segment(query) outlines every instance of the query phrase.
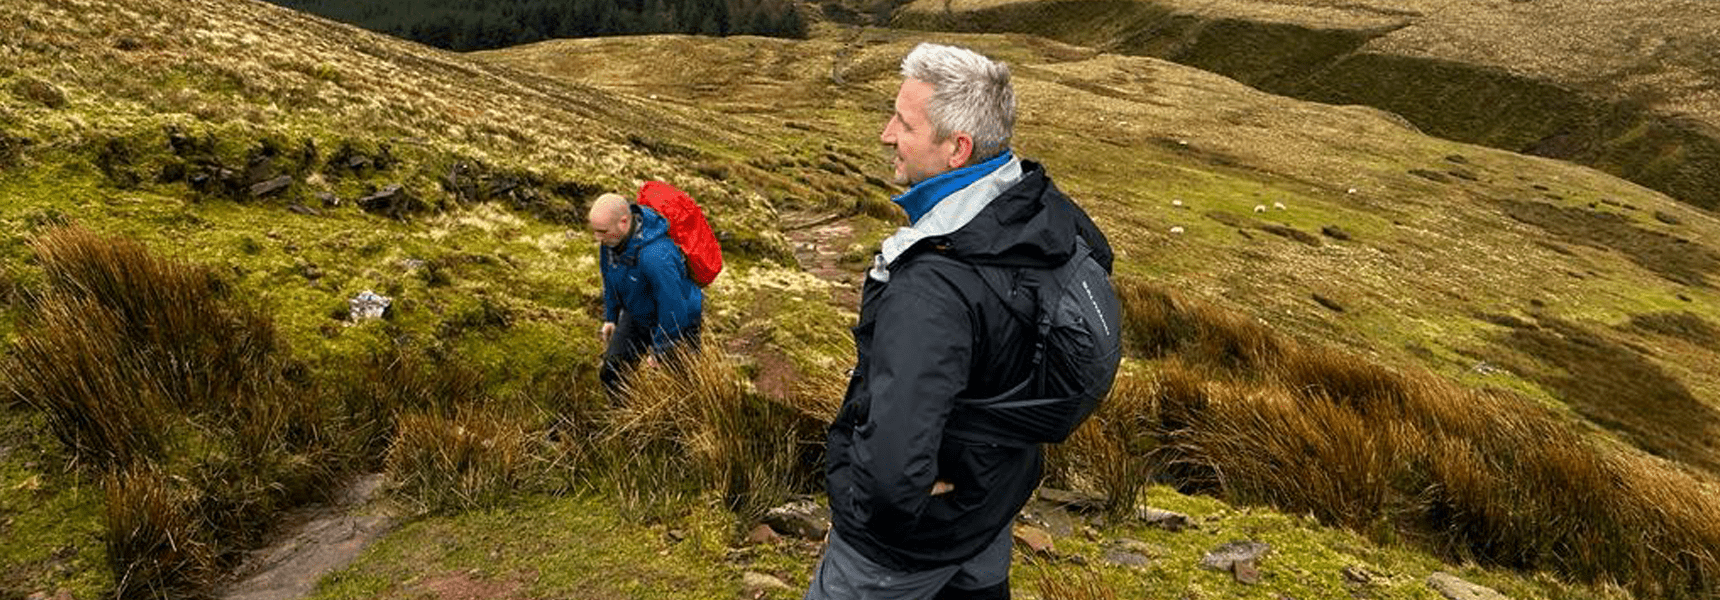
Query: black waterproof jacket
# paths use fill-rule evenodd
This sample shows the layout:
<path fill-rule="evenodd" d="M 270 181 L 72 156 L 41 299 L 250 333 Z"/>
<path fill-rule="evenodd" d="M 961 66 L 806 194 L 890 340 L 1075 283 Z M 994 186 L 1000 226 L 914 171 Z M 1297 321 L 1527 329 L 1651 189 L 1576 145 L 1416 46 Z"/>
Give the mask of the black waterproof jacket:
<path fill-rule="evenodd" d="M 1069 259 L 1078 235 L 1087 240 L 1100 264 L 1110 271 L 1113 256 L 1110 246 L 1087 215 L 1055 187 L 1040 165 L 1022 160 L 1022 178 L 953 233 L 922 239 L 890 264 L 888 282 L 867 277 L 858 324 L 853 329 L 858 358 L 841 408 L 828 433 L 827 484 L 836 531 L 866 557 L 895 570 L 915 571 L 962 562 L 974 556 L 1010 524 L 1039 483 L 1044 461 L 1036 444 L 995 444 L 965 441 L 956 430 L 970 414 L 956 407 L 956 397 L 990 397 L 1022 381 L 1031 362 L 1034 330 L 1004 304 L 1013 301 L 1016 310 L 1030 312 L 1033 301 L 1024 294 L 1009 301 L 987 287 L 976 268 L 1053 267 Z M 952 483 L 953 491 L 935 496 L 929 494 L 936 480 Z"/>

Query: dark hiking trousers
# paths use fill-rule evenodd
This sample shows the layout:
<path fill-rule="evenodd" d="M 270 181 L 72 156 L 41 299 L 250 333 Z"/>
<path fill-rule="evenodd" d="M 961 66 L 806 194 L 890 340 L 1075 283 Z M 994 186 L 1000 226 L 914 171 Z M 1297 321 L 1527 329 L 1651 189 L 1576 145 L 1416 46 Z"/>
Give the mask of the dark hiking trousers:
<path fill-rule="evenodd" d="M 619 403 L 621 382 L 638 364 L 650 350 L 652 335 L 649 327 L 639 326 L 626 311 L 622 311 L 603 357 L 600 373 L 600 379 L 611 402 Z M 693 352 L 699 351 L 702 326 L 702 320 L 682 329 L 675 338 L 674 345 L 677 349 Z M 673 360 L 673 356 L 660 356 L 660 363 L 670 366 L 667 361 Z"/>

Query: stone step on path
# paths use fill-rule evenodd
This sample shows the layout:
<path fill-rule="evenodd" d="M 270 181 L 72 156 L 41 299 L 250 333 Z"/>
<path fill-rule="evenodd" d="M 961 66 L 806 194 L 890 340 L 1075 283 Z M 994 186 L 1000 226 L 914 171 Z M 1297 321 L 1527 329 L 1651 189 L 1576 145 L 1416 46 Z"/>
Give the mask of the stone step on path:
<path fill-rule="evenodd" d="M 392 529 L 397 519 L 387 511 L 375 508 L 370 501 L 379 493 L 384 481 L 383 475 L 376 473 L 358 477 L 339 493 L 332 504 L 304 509 L 288 516 L 288 522 L 302 522 L 278 542 L 253 552 L 239 570 L 240 578 L 216 596 L 223 600 L 288 600 L 308 597 L 322 576 L 352 563 L 366 546 Z"/>

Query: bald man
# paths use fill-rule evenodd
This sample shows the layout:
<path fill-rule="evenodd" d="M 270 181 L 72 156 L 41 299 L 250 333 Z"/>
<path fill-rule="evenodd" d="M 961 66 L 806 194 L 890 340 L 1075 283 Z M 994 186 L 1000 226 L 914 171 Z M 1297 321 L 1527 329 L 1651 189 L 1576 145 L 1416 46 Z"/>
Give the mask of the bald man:
<path fill-rule="evenodd" d="M 649 207 L 638 206 L 619 194 L 603 194 L 592 205 L 587 219 L 594 238 L 600 243 L 600 263 L 604 289 L 604 321 L 599 334 L 606 348 L 599 377 L 612 399 L 617 398 L 622 377 L 644 357 L 650 364 L 679 345 L 697 350 L 702 322 L 702 290 L 689 278 L 684 255 L 668 236 L 668 222 Z"/>

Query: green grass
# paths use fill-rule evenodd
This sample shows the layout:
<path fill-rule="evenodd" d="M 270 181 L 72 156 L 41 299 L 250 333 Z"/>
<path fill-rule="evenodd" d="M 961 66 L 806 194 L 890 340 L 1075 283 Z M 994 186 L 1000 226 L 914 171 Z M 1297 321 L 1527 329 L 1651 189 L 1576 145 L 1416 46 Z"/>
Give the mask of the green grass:
<path fill-rule="evenodd" d="M 817 547 L 794 542 L 755 546 L 737 544 L 731 515 L 693 501 L 661 520 L 645 523 L 617 508 L 613 498 L 580 495 L 530 498 L 509 507 L 412 521 L 367 550 L 355 564 L 324 579 L 313 598 L 419 598 L 448 578 L 468 580 L 497 597 L 651 598 L 665 594 L 691 598 L 731 597 L 739 591 L 740 573 L 750 571 L 775 575 L 794 589 L 769 593 L 766 598 L 798 598 L 817 561 Z M 1092 573 L 1120 598 L 1165 599 L 1194 597 L 1323 598 L 1362 593 L 1375 598 L 1439 599 L 1424 581 L 1433 571 L 1446 571 L 1520 599 L 1627 598 L 1621 590 L 1574 587 L 1546 576 L 1524 577 L 1469 565 L 1447 565 L 1401 542 L 1379 542 L 1352 531 L 1322 526 L 1310 518 L 1257 509 L 1234 507 L 1208 497 L 1183 495 L 1158 485 L 1141 494 L 1142 504 L 1188 515 L 1196 526 L 1178 533 L 1127 522 L 1055 539 L 1058 559 L 1048 563 L 1017 551 L 1012 585 L 1018 597 L 1037 597 L 1042 578 Z M 1237 584 L 1231 575 L 1199 567 L 1203 554 L 1235 539 L 1269 543 L 1273 550 L 1260 562 L 1263 584 Z M 1150 549 L 1147 567 L 1129 567 L 1104 562 L 1107 543 L 1122 539 L 1138 540 Z M 1371 576 L 1366 584 L 1346 582 L 1344 568 L 1364 570 Z"/>
<path fill-rule="evenodd" d="M 486 597 L 516 597 L 646 598 L 650 597 L 731 598 L 740 593 L 740 570 L 724 563 L 724 540 L 732 527 L 723 512 L 690 507 L 686 513 L 661 523 L 645 523 L 617 509 L 612 500 L 588 496 L 531 498 L 504 509 L 483 510 L 408 523 L 365 551 L 356 564 L 325 578 L 312 598 L 419 598 L 437 580 L 454 575 L 478 581 Z M 668 532 L 672 529 L 687 535 L 684 541 L 672 542 Z M 496 594 L 501 589 L 513 589 L 512 593 Z"/>
<path fill-rule="evenodd" d="M 107 569 L 100 522 L 102 507 L 102 486 L 75 473 L 66 473 L 59 467 L 64 459 L 56 441 L 47 435 L 43 421 L 14 407 L 0 407 L 0 433 L 6 441 L 0 443 L 0 533 L 8 542 L 0 546 L 0 593 L 21 596 L 40 591 L 69 590 L 78 597 L 94 597 L 112 588 L 113 578 Z"/>
<path fill-rule="evenodd" d="M 1059 554 L 1066 558 L 1048 563 L 1018 559 L 1014 586 L 1019 592 L 1039 579 L 1073 571 L 1092 573 L 1119 598 L 1158 599 L 1162 598 L 1209 597 L 1274 599 L 1284 596 L 1296 598 L 1373 597 L 1435 600 L 1442 597 L 1425 584 L 1426 577 L 1436 571 L 1451 572 L 1469 581 L 1494 588 L 1512 598 L 1609 598 L 1623 595 L 1563 586 L 1550 579 L 1524 579 L 1501 571 L 1444 564 L 1403 543 L 1376 541 L 1354 531 L 1323 527 L 1311 518 L 1266 510 L 1231 506 L 1208 497 L 1182 495 L 1161 485 L 1147 489 L 1141 499 L 1145 505 L 1188 515 L 1195 527 L 1177 532 L 1131 523 L 1104 529 L 1097 540 L 1079 535 L 1057 540 Z M 1199 567 L 1201 556 L 1223 544 L 1238 540 L 1264 542 L 1273 548 L 1258 564 L 1263 582 L 1249 586 L 1236 582 L 1232 574 Z M 1146 543 L 1150 563 L 1141 567 L 1116 565 L 1104 561 L 1108 543 L 1122 538 Z M 1348 568 L 1372 574 L 1367 583 L 1350 582 L 1342 572 Z M 1088 566 L 1071 565 L 1066 556 L 1082 557 Z"/>

